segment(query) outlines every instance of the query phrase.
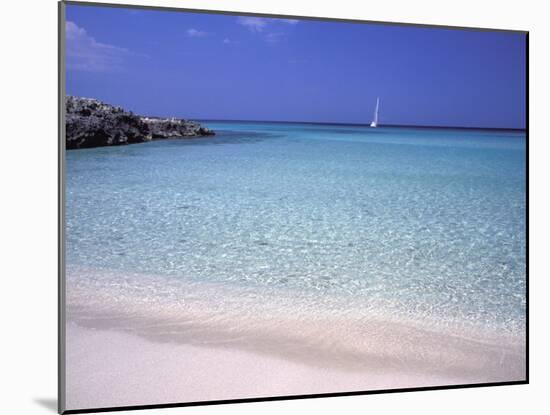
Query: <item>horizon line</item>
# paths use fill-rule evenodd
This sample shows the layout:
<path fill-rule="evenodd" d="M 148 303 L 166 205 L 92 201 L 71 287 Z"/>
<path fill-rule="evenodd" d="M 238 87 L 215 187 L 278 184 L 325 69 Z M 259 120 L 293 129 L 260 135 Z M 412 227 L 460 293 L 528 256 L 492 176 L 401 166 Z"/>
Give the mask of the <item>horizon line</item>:
<path fill-rule="evenodd" d="M 230 119 L 210 118 L 200 118 L 172 116 L 172 118 L 178 118 L 186 120 L 192 120 L 204 122 L 232 122 L 265 123 L 305 124 L 323 125 L 360 126 L 370 127 L 370 122 L 361 123 L 355 122 L 317 121 L 299 121 L 277 120 Z M 521 128 L 513 127 L 497 127 L 475 126 L 432 125 L 412 124 L 387 124 L 378 124 L 377 128 L 383 127 L 400 128 L 442 129 L 484 130 L 517 131 L 527 131 L 526 127 Z M 99 98 L 85 97 L 66 93 L 65 97 L 70 97 L 96 100 L 108 105 L 122 107 L 122 106 L 108 103 Z M 131 110 L 124 108 L 124 110 L 132 112 L 136 115 L 141 117 L 158 118 L 171 118 L 170 116 L 148 115 L 135 113 Z"/>
<path fill-rule="evenodd" d="M 355 122 L 313 121 L 296 121 L 274 120 L 257 120 L 235 119 L 199 118 L 189 118 L 192 120 L 203 122 L 232 122 L 255 123 L 270 123 L 293 124 L 333 125 L 347 126 L 370 127 L 370 122 L 360 123 Z M 489 130 L 512 131 L 527 131 L 527 128 L 515 127 L 497 127 L 475 126 L 434 125 L 408 124 L 389 124 L 383 123 L 374 128 L 386 127 L 397 128 L 410 128 L 433 129 L 452 129 L 475 130 Z"/>

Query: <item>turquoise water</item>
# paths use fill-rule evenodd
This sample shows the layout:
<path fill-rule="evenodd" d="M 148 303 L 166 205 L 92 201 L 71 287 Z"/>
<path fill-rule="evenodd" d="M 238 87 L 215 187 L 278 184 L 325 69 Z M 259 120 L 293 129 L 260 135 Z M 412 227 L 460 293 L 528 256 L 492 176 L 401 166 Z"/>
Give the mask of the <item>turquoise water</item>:
<path fill-rule="evenodd" d="M 376 300 L 392 303 L 393 311 L 421 320 L 430 319 L 448 324 L 467 322 L 520 335 L 525 327 L 526 238 L 525 175 L 526 141 L 524 133 L 441 129 L 370 128 L 354 126 L 268 123 L 206 122 L 218 134 L 214 137 L 162 141 L 118 147 L 67 151 L 66 200 L 67 266 L 135 273 L 169 278 L 171 282 L 206 282 L 271 291 L 292 292 L 294 299 L 308 296 L 349 298 L 355 304 L 370 304 Z"/>

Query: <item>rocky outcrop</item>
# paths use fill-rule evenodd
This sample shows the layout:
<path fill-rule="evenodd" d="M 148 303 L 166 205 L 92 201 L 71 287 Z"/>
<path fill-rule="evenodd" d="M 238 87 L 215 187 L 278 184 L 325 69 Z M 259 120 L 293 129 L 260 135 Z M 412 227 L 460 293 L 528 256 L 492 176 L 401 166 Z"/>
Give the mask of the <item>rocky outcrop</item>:
<path fill-rule="evenodd" d="M 174 138 L 183 138 L 214 135 L 214 132 L 196 122 L 173 118 L 144 117 L 136 115 L 121 108 L 107 104 L 95 99 L 67 96 L 66 101 L 66 149 L 72 149 L 140 143 L 157 139 Z"/>

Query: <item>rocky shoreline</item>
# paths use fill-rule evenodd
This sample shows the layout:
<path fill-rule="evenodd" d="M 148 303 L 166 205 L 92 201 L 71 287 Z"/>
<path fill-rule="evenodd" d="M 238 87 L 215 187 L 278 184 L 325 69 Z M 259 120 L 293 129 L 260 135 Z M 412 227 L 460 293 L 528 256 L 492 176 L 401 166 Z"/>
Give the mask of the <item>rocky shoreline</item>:
<path fill-rule="evenodd" d="M 175 118 L 168 118 L 148 117 L 136 115 L 119 107 L 108 104 L 95 99 L 70 96 L 66 96 L 66 149 L 74 149 L 121 145 L 147 142 L 153 140 L 171 138 L 185 138 L 215 135 L 213 131 L 193 121 Z"/>

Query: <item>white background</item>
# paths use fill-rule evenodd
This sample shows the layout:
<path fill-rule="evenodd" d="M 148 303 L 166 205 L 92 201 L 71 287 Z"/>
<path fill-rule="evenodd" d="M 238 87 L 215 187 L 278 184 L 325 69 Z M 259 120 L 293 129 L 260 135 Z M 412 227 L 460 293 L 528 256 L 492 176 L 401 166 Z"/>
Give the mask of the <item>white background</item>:
<path fill-rule="evenodd" d="M 55 0 L 13 0 L 2 2 L 0 14 L 0 93 L 2 105 L 0 109 L 0 247 L 1 317 L 0 368 L 1 377 L 0 406 L 1 413 L 53 414 L 56 394 L 57 234 L 57 5 Z M 548 316 L 550 255 L 545 247 L 549 210 L 547 193 L 549 174 L 548 91 L 550 73 L 548 14 L 543 2 L 496 0 L 457 0 L 453 1 L 407 0 L 362 1 L 342 0 L 323 2 L 316 0 L 234 0 L 152 1 L 126 0 L 139 4 L 300 15 L 530 30 L 530 68 L 530 191 L 530 239 L 531 381 L 529 385 L 292 401 L 169 409 L 146 412 L 164 414 L 233 414 L 334 412 L 356 414 L 363 413 L 452 414 L 485 413 L 511 414 L 547 412 L 550 401 L 548 361 L 550 353 Z"/>

